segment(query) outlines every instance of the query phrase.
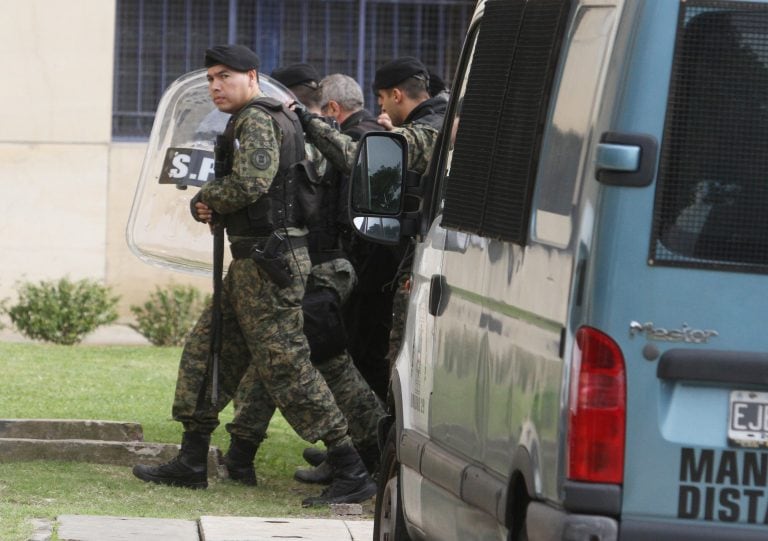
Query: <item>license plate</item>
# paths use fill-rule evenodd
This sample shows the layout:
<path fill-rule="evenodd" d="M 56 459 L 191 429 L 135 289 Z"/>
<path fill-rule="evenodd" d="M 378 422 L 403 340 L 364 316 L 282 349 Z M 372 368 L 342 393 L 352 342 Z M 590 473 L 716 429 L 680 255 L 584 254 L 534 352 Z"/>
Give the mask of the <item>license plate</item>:
<path fill-rule="evenodd" d="M 730 400 L 728 432 L 728 441 L 730 445 L 744 447 L 763 447 L 768 446 L 768 392 L 763 392 L 734 390 L 730 394 Z"/>

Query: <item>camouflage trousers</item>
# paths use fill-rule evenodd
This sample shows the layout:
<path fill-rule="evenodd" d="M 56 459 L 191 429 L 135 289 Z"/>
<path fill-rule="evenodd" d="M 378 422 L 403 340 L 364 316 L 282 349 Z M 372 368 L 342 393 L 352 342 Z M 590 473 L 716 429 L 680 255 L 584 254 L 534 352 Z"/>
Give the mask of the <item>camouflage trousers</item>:
<path fill-rule="evenodd" d="M 334 290 L 339 295 L 340 303 L 343 304 L 347 302 L 352 291 L 357 283 L 357 276 L 353 266 L 349 260 L 342 258 L 338 258 L 329 261 L 313 265 L 310 272 L 310 278 L 307 284 L 307 289 L 325 287 Z"/>
<path fill-rule="evenodd" d="M 360 450 L 378 445 L 377 425 L 379 421 L 385 414 L 383 405 L 357 369 L 348 353 L 344 352 L 332 358 L 315 364 L 317 368 L 323 376 L 331 390 L 338 405 L 348 422 L 350 435 L 355 445 Z M 336 291 L 342 304 L 347 301 L 357 281 L 356 274 L 352 265 L 348 260 L 340 258 L 312 266 L 308 289 L 315 287 L 326 287 Z"/>
<path fill-rule="evenodd" d="M 251 259 L 239 259 L 232 262 L 224 279 L 221 306 L 223 322 L 217 405 L 211 405 L 211 378 L 207 376 L 211 327 L 211 306 L 207 307 L 185 343 L 180 362 L 172 414 L 189 431 L 210 433 L 219 425 L 218 414 L 232 400 L 234 404 L 234 420 L 225 427 L 230 434 L 258 444 L 264 439 L 269 423 L 277 407 L 297 433 L 310 443 L 321 440 L 329 447 L 349 443 L 348 426 L 324 378 L 310 361 L 308 344 L 304 335 L 301 302 L 311 263 L 306 248 L 294 248 L 287 258 L 294 276 L 293 284 L 280 290 L 266 275 Z"/>

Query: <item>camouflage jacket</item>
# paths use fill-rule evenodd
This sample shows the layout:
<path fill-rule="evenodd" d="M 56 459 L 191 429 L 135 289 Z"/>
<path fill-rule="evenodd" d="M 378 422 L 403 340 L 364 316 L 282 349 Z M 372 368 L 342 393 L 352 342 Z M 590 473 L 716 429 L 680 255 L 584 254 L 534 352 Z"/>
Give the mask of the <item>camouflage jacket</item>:
<path fill-rule="evenodd" d="M 348 135 L 343 134 L 329 126 L 319 119 L 312 119 L 305 128 L 307 139 L 311 141 L 333 165 L 346 174 L 351 175 L 358 143 Z M 402 134 L 405 138 L 408 145 L 408 159 L 409 169 L 423 174 L 426 170 L 433 151 L 439 130 L 427 124 L 415 121 L 404 124 L 392 130 L 392 132 Z"/>
<path fill-rule="evenodd" d="M 257 200 L 268 191 L 279 168 L 282 133 L 278 126 L 268 114 L 258 107 L 248 107 L 236 118 L 235 131 L 236 137 L 233 152 L 233 168 L 232 173 L 216 181 L 204 184 L 201 190 L 201 200 L 219 214 L 228 214 L 243 208 Z"/>

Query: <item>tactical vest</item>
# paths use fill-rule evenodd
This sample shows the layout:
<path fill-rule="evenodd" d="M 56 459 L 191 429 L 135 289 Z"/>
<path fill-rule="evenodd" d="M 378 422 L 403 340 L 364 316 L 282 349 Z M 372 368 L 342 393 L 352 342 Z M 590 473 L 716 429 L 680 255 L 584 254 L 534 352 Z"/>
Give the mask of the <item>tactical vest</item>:
<path fill-rule="evenodd" d="M 336 258 L 345 257 L 341 247 L 335 222 L 335 217 L 337 213 L 337 202 L 339 198 L 339 173 L 329 162 L 324 173 L 316 187 L 319 198 L 319 207 L 321 211 L 315 215 L 314 219 L 306 223 L 309 233 L 307 237 L 309 253 L 313 266 Z"/>
<path fill-rule="evenodd" d="M 313 265 L 341 257 L 346 257 L 341 244 L 339 233 L 349 231 L 348 202 L 348 177 L 336 169 L 332 164 L 328 163 L 324 174 L 320 182 L 321 186 L 322 206 L 323 211 L 313 223 L 308 223 L 309 232 L 308 239 L 310 256 Z M 383 127 L 378 124 L 372 114 L 365 110 L 361 110 L 352 115 L 342 123 L 341 129 L 342 133 L 349 136 L 355 141 L 359 141 L 363 134 L 369 131 L 382 131 Z"/>
<path fill-rule="evenodd" d="M 229 236 L 263 237 L 268 236 L 275 230 L 282 230 L 289 227 L 303 227 L 304 221 L 297 195 L 297 183 L 294 165 L 305 158 L 303 133 L 300 123 L 296 115 L 276 99 L 267 97 L 259 97 L 245 106 L 229 120 L 223 135 L 225 142 L 231 153 L 239 134 L 235 133 L 235 126 L 240 115 L 249 107 L 257 107 L 267 113 L 278 125 L 283 135 L 281 144 L 278 171 L 268 191 L 255 202 L 226 216 L 226 228 Z M 227 174 L 232 171 L 230 162 Z"/>

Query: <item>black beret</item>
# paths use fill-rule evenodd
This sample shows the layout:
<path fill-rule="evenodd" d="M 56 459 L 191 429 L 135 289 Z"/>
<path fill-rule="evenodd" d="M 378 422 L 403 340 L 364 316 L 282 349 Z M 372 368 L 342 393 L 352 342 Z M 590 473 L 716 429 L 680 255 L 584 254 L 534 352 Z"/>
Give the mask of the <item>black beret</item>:
<path fill-rule="evenodd" d="M 420 60 L 414 57 L 408 56 L 398 58 L 387 63 L 382 66 L 376 71 L 374 80 L 372 84 L 374 92 L 383 89 L 388 89 L 393 88 L 399 83 L 410 77 L 421 75 L 428 81 L 428 70 Z"/>
<path fill-rule="evenodd" d="M 303 63 L 299 63 L 277 68 L 271 74 L 270 76 L 287 87 L 292 87 L 304 83 L 313 82 L 317 84 L 320 79 L 319 74 L 314 67 L 309 64 Z"/>
<path fill-rule="evenodd" d="M 206 50 L 204 64 L 206 68 L 221 64 L 225 65 L 237 71 L 246 72 L 252 69 L 258 70 L 260 63 L 259 57 L 253 51 L 247 47 L 242 45 L 218 45 Z"/>
<path fill-rule="evenodd" d="M 447 86 L 445 82 L 437 74 L 430 70 L 429 71 L 429 77 L 428 92 L 432 98 L 441 92 L 446 90 Z"/>

